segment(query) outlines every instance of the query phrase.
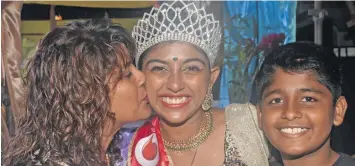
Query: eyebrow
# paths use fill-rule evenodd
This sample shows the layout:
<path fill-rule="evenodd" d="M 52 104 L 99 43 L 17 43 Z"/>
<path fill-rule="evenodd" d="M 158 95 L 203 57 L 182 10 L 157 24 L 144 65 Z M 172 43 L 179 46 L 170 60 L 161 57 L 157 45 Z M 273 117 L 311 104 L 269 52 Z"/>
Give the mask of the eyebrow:
<path fill-rule="evenodd" d="M 196 61 L 202 63 L 204 65 L 206 65 L 206 63 L 202 60 L 198 58 L 190 58 L 183 61 L 184 65 L 185 64 L 187 63 Z M 158 59 L 150 59 L 146 64 L 145 66 L 147 66 L 151 63 L 159 63 L 166 64 L 167 66 L 168 62 Z"/>
<path fill-rule="evenodd" d="M 187 59 L 182 63 L 186 64 L 187 63 L 196 61 L 202 63 L 205 67 L 206 63 L 204 61 L 198 58 L 190 58 L 188 59 Z"/>
<path fill-rule="evenodd" d="M 270 91 L 266 93 L 266 94 L 261 97 L 266 98 L 269 96 L 273 94 L 277 94 L 281 93 L 281 90 L 277 89 L 276 90 Z"/>
<path fill-rule="evenodd" d="M 156 59 L 150 59 L 146 64 L 145 66 L 147 66 L 151 63 L 155 63 L 156 62 L 157 63 L 168 64 L 168 62 L 162 60 Z"/>
<path fill-rule="evenodd" d="M 310 92 L 319 94 L 323 94 L 323 92 L 319 90 L 312 88 L 302 88 L 298 90 L 301 92 Z"/>
<path fill-rule="evenodd" d="M 323 92 L 319 90 L 312 88 L 301 88 L 297 91 L 304 92 L 302 93 L 308 92 L 320 94 L 323 94 Z M 281 93 L 281 90 L 277 89 L 272 91 L 266 92 L 266 94 L 261 97 L 266 98 L 269 96 L 273 94 L 277 94 Z"/>

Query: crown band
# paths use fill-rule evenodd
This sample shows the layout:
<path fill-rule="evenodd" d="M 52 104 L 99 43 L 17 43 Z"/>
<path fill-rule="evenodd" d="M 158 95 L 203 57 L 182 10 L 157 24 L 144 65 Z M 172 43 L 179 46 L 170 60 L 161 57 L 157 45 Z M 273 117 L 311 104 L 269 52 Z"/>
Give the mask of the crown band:
<path fill-rule="evenodd" d="M 173 33 L 167 33 L 169 34 L 164 34 L 157 36 L 153 38 L 149 41 L 142 45 L 137 53 L 139 55 L 137 59 L 135 60 L 139 59 L 139 56 L 143 54 L 144 51 L 157 44 L 168 41 L 180 41 L 187 42 L 200 47 L 207 55 L 208 53 L 208 49 L 202 41 L 197 38 L 187 34 Z M 214 62 L 210 62 L 211 64 Z"/>

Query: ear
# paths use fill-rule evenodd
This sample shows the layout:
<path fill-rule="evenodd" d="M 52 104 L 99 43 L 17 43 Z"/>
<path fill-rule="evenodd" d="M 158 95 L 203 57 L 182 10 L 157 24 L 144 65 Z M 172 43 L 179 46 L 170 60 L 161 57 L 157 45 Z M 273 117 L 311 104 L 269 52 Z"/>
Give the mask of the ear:
<path fill-rule="evenodd" d="M 341 125 L 343 122 L 347 108 L 347 102 L 344 96 L 340 96 L 337 101 L 335 107 L 335 109 L 333 123 L 336 127 L 337 126 Z"/>
<path fill-rule="evenodd" d="M 258 126 L 260 130 L 263 130 L 262 121 L 261 120 L 262 116 L 261 107 L 259 103 L 257 105 L 257 114 L 258 122 Z"/>
<path fill-rule="evenodd" d="M 214 84 L 218 77 L 220 73 L 220 69 L 219 66 L 215 66 L 211 68 L 211 72 L 210 85 L 214 85 Z"/>

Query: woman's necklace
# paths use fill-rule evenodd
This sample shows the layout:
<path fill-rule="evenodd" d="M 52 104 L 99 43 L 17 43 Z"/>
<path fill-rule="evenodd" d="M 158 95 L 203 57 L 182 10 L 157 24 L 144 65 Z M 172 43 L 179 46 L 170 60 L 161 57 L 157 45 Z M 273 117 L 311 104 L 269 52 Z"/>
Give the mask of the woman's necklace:
<path fill-rule="evenodd" d="M 210 110 L 209 110 L 205 112 L 205 117 L 203 122 L 200 127 L 199 132 L 195 135 L 185 140 L 175 141 L 169 141 L 165 139 L 163 133 L 163 142 L 166 148 L 170 151 L 181 152 L 185 152 L 195 148 L 202 144 L 208 137 L 211 133 L 213 129 L 213 118 L 212 114 Z"/>

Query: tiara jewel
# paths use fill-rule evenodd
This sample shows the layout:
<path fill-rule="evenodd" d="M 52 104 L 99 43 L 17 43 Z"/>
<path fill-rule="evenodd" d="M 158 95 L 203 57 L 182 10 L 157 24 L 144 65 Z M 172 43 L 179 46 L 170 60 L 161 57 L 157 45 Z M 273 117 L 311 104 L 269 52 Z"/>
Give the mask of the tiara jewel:
<path fill-rule="evenodd" d="M 135 40 L 137 48 L 137 54 L 135 55 L 136 65 L 138 66 L 139 59 L 142 53 L 152 46 L 162 42 L 175 40 L 187 42 L 195 45 L 201 48 L 207 55 L 211 65 L 213 65 L 218 52 L 221 39 L 221 29 L 218 20 L 215 20 L 213 14 L 206 14 L 205 8 L 198 9 L 193 2 L 186 3 L 181 0 L 176 0 L 171 3 L 163 3 L 159 8 L 153 7 L 150 13 L 145 13 L 142 19 L 139 20 L 137 24 L 133 29 L 132 36 Z"/>

